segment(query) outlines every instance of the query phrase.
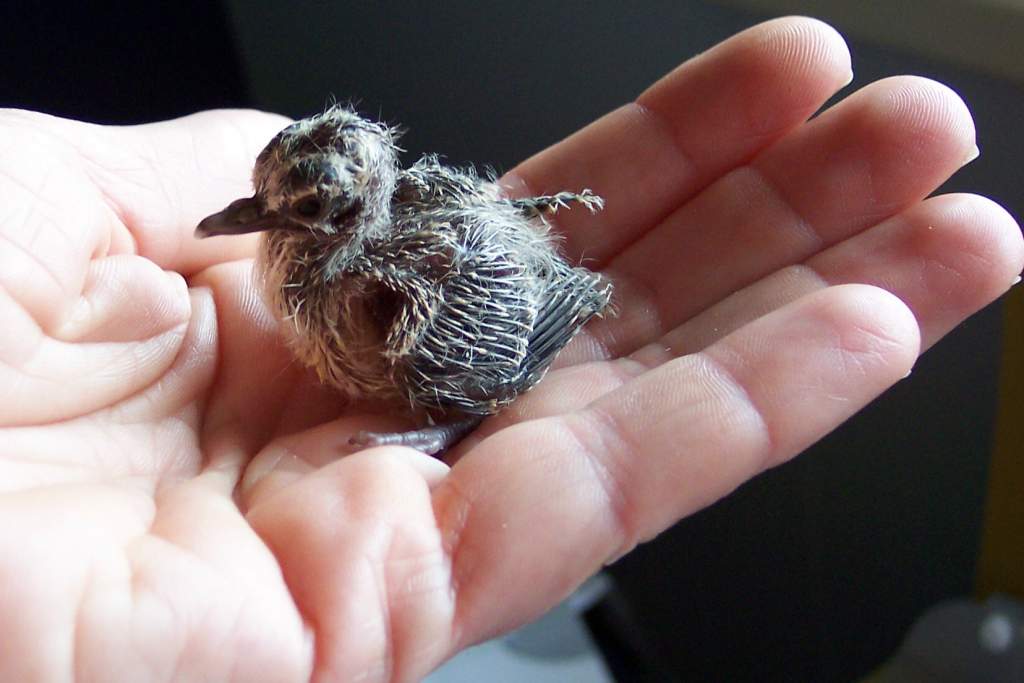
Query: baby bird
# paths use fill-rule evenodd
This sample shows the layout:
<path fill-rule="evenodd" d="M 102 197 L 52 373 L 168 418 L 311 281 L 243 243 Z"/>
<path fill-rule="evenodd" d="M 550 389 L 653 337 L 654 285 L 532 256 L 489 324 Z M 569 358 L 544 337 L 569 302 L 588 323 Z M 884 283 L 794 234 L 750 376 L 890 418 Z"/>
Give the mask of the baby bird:
<path fill-rule="evenodd" d="M 290 327 L 290 346 L 298 360 L 316 370 L 321 380 L 354 398 L 367 397 L 401 405 L 424 425 L 422 429 L 396 433 L 361 432 L 351 442 L 362 447 L 399 443 L 434 455 L 456 442 L 479 423 L 540 381 L 556 355 L 590 319 L 608 307 L 611 285 L 587 269 L 572 267 L 561 257 L 542 217 L 575 201 L 595 212 L 604 202 L 587 190 L 523 199 L 504 199 L 495 184 L 471 171 L 444 166 L 436 156 L 426 155 L 407 170 L 399 166 L 396 129 L 364 118 L 348 108 L 335 105 L 323 113 L 292 124 L 276 135 L 258 156 L 253 173 L 254 196 L 240 199 L 198 224 L 196 237 L 264 231 L 256 269 L 270 309 Z"/>

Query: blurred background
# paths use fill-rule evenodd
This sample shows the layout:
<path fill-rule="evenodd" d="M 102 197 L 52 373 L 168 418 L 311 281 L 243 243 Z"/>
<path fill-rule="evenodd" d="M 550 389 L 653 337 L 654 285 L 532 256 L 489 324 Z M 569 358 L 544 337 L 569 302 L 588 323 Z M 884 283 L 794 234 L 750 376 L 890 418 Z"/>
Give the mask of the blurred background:
<path fill-rule="evenodd" d="M 409 128 L 403 142 L 411 155 L 439 151 L 453 161 L 488 164 L 502 171 L 640 93 L 649 83 L 692 55 L 765 18 L 788 13 L 814 14 L 840 28 L 851 44 L 855 79 L 843 94 L 881 77 L 910 72 L 938 79 L 961 93 L 976 118 L 981 156 L 942 188 L 992 196 L 1020 219 L 1024 214 L 1024 40 L 1024 0 L 924 0 L 906 3 L 778 0 L 620 2 L 523 2 L 486 6 L 466 0 L 424 2 L 184 1 L 173 3 L 48 3 L 0 8 L 0 104 L 107 123 L 133 123 L 168 118 L 211 107 L 255 106 L 297 116 L 314 112 L 335 97 Z M 616 647 L 653 665 L 644 676 L 670 680 L 725 681 L 845 681 L 876 675 L 896 652 L 919 616 L 947 599 L 1003 593 L 1024 596 L 1022 429 L 1024 422 L 1024 303 L 1018 291 L 969 320 L 921 358 L 915 373 L 796 461 L 762 475 L 719 504 L 683 522 L 612 566 L 601 591 L 616 605 L 608 624 L 589 602 L 572 614 L 589 614 L 585 635 L 609 676 L 635 681 L 606 655 Z"/>

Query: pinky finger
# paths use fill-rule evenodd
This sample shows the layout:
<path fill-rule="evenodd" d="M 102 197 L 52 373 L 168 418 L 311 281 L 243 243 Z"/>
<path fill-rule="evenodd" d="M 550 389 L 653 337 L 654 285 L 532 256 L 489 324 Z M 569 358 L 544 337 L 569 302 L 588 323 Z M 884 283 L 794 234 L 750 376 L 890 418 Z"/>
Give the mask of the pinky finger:
<path fill-rule="evenodd" d="M 457 594 L 456 631 L 464 645 L 508 629 L 550 607 L 603 564 L 725 495 L 765 469 L 786 461 L 830 431 L 911 370 L 921 340 L 913 314 L 895 297 L 871 286 L 851 285 L 824 289 L 756 320 L 697 354 L 670 360 L 574 413 L 521 423 L 494 435 L 461 460 L 434 494 L 435 511 L 446 538 Z"/>

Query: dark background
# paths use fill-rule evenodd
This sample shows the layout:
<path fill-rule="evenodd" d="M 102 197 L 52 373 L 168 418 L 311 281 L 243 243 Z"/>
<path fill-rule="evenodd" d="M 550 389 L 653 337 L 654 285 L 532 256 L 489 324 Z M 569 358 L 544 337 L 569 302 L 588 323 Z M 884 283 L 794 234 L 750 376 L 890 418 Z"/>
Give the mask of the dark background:
<path fill-rule="evenodd" d="M 639 93 L 647 84 L 690 56 L 763 18 L 701 2 L 647 2 L 638 11 L 619 3 L 529 2 L 483 10 L 467 0 L 440 3 L 192 2 L 163 7 L 155 4 L 53 3 L 23 10 L 0 8 L 0 103 L 111 124 L 150 121 L 212 107 L 256 105 L 296 116 L 313 112 L 334 96 L 410 128 L 402 143 L 413 153 L 440 151 L 456 162 L 473 161 L 505 169 Z M 892 652 L 915 617 L 935 602 L 972 592 L 990 449 L 1000 331 L 998 305 L 970 319 L 919 361 L 914 374 L 796 461 L 761 476 L 719 504 L 682 522 L 611 568 L 645 633 L 673 671 L 685 680 L 732 681 L 851 680 L 866 673 Z M 943 189 L 987 193 L 1021 217 L 1024 92 L 1004 81 L 851 39 L 856 88 L 879 77 L 910 72 L 941 79 L 962 94 L 976 117 L 982 155 Z"/>

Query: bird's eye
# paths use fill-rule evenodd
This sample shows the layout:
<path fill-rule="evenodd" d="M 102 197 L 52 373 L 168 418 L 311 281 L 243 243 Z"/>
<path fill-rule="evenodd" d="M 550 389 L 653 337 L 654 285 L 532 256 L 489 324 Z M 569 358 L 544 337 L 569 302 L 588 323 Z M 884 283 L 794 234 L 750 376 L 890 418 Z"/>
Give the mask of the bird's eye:
<path fill-rule="evenodd" d="M 315 197 L 307 197 L 297 202 L 293 207 L 294 211 L 299 215 L 308 218 L 313 218 L 320 214 L 322 207 L 320 200 Z"/>

